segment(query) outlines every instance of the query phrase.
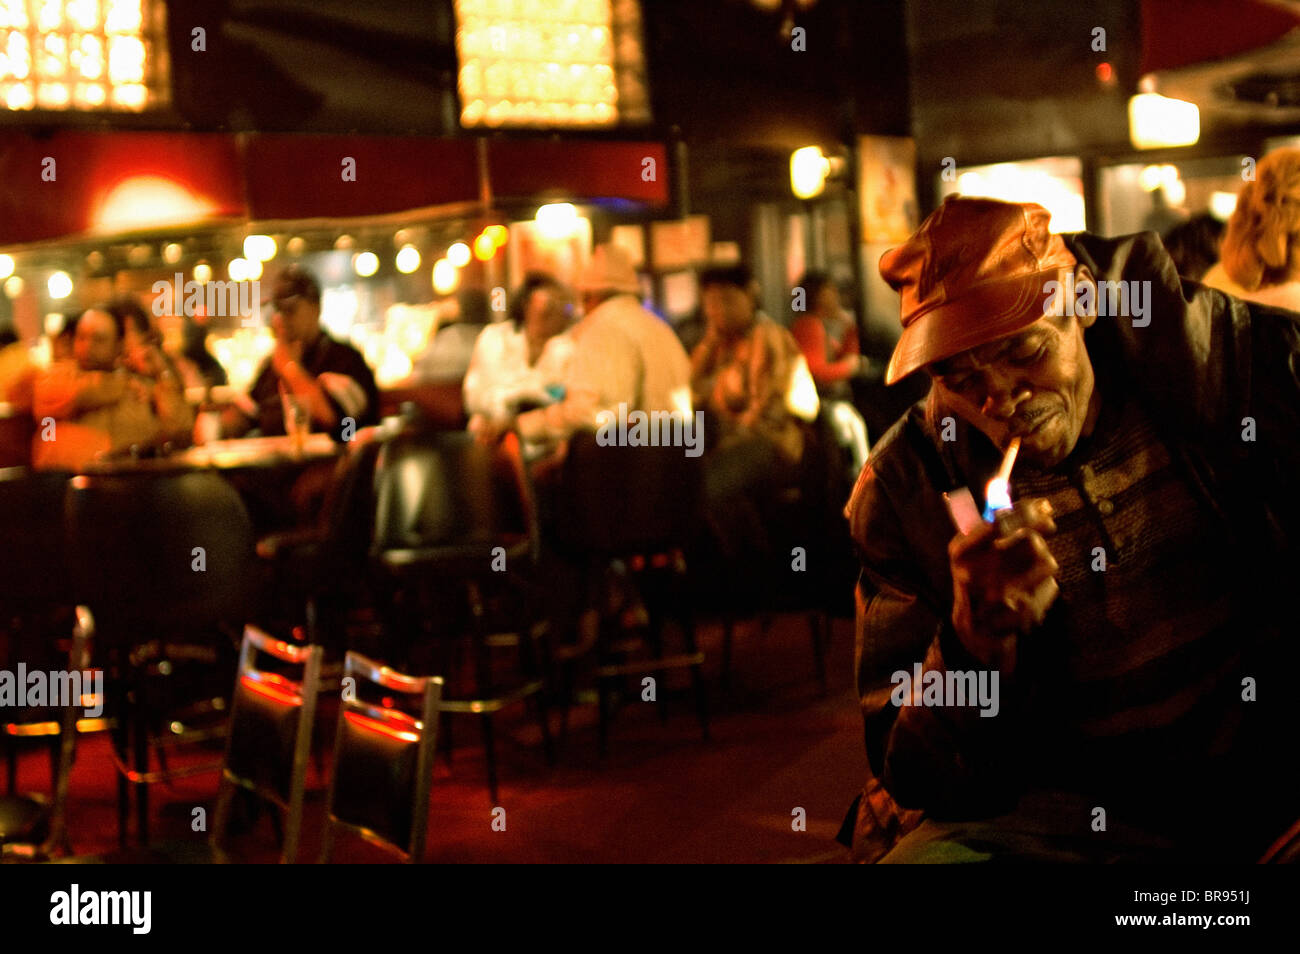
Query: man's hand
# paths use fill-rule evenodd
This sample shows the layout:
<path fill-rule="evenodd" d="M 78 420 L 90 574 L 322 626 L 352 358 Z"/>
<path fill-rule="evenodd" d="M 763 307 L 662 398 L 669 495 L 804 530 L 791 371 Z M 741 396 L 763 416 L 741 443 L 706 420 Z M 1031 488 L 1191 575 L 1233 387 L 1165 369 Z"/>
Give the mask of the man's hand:
<path fill-rule="evenodd" d="M 284 377 L 284 369 L 289 365 L 299 363 L 302 355 L 302 343 L 298 341 L 289 342 L 282 339 L 277 339 L 271 355 L 271 364 L 278 377 Z"/>
<path fill-rule="evenodd" d="M 508 418 L 490 418 L 480 415 L 476 415 L 470 420 L 468 429 L 475 435 L 478 442 L 487 446 L 494 446 L 513 428 L 513 420 Z"/>
<path fill-rule="evenodd" d="M 955 536 L 948 546 L 954 589 L 953 625 L 963 645 L 976 658 L 1010 676 L 1015 669 L 1017 638 L 1041 623 L 1060 591 L 1054 576 L 1060 570 L 1043 537 L 1055 532 L 1050 505 L 1045 499 L 1017 501 L 1013 512 L 1002 517 L 997 524 L 982 523 L 968 534 Z"/>

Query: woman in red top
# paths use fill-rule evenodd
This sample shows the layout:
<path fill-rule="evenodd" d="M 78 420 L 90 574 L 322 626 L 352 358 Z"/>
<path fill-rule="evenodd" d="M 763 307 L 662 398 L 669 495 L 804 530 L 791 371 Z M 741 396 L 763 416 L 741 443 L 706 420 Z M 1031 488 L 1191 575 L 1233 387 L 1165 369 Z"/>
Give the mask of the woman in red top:
<path fill-rule="evenodd" d="M 860 354 L 857 330 L 853 321 L 841 310 L 838 289 L 825 273 L 811 272 L 804 276 L 800 283 L 808 310 L 793 322 L 790 329 L 806 360 L 822 397 L 838 400 L 852 400 L 849 379 L 865 371 L 869 360 Z"/>

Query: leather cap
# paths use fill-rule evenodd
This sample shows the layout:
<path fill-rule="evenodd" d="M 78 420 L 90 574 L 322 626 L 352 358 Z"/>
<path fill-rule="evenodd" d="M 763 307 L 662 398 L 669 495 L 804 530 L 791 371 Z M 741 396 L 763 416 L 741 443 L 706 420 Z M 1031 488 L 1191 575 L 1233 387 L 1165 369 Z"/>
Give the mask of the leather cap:
<path fill-rule="evenodd" d="M 1076 260 L 1059 235 L 1049 233 L 1050 212 L 1036 203 L 1013 203 L 954 195 L 948 197 L 904 244 L 886 252 L 880 260 L 880 274 L 901 296 L 902 333 L 886 371 L 885 384 L 892 384 L 921 367 L 1022 330 L 1045 316 L 1045 305 L 1053 296 L 1047 285 L 1064 268 L 1074 268 Z"/>

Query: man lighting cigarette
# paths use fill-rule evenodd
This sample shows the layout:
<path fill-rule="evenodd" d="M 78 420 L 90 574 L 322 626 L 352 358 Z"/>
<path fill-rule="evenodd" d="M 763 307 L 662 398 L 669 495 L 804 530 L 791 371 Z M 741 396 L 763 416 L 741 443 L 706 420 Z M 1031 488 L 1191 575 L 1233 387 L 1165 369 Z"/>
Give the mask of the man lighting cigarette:
<path fill-rule="evenodd" d="M 1300 515 L 1292 483 L 1300 468 L 1300 315 L 1251 304 L 1180 279 L 1154 232 L 1113 239 L 1050 233 L 1048 212 L 1040 206 L 951 196 L 908 241 L 881 258 L 881 274 L 901 296 L 902 333 L 885 376 L 888 384 L 919 371 L 931 379 L 930 393 L 877 442 L 846 510 L 863 567 L 858 589 L 857 673 L 869 765 L 868 781 L 851 817 L 855 858 L 893 862 L 1029 859 L 1058 861 L 1255 860 L 1300 854 L 1287 835 L 1300 813 L 1295 757 L 1297 657 L 1292 605 Z M 1017 437 L 1021 446 L 1010 481 L 1015 518 L 955 532 L 943 496 L 965 486 L 978 496 Z M 995 718 L 939 692 L 959 674 L 992 671 L 1001 697 Z M 1142 315 L 1097 314 L 1098 291 L 1120 281 L 1142 288 Z M 928 675 L 898 692 L 890 677 L 919 663 Z"/>

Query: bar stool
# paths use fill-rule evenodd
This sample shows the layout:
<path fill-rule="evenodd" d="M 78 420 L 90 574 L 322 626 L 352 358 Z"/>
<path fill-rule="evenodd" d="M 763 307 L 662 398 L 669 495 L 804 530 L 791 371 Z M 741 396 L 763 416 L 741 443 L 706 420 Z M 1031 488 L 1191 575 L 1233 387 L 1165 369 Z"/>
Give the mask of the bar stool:
<path fill-rule="evenodd" d="M 372 559 L 386 596 L 389 662 L 408 661 L 414 652 L 431 645 L 440 655 L 433 669 L 446 679 L 450 689 L 440 704 L 441 713 L 478 715 L 483 735 L 490 796 L 497 802 L 497 778 L 493 718 L 497 711 L 532 698 L 548 764 L 553 761 L 543 674 L 548 663 L 549 626 L 539 607 L 538 586 L 530 577 L 536 563 L 539 540 L 531 491 L 515 434 L 494 450 L 483 446 L 469 433 L 412 428 L 386 441 L 379 454 L 375 478 L 376 502 Z M 494 665 L 493 648 L 518 648 L 519 669 L 503 680 Z M 452 686 L 466 651 L 469 661 L 467 686 Z M 426 641 L 425 621 L 441 623 L 443 632 Z"/>
<path fill-rule="evenodd" d="M 704 656 L 697 645 L 692 601 L 687 586 L 686 549 L 696 530 L 702 475 L 698 458 L 688 457 L 680 446 L 599 446 L 594 432 L 582 431 L 570 437 L 558 495 L 555 534 L 558 548 L 586 564 L 589 581 L 603 579 L 612 566 L 620 569 L 638 589 L 649 615 L 644 634 L 622 632 L 615 619 L 601 618 L 595 673 L 599 703 L 599 746 L 602 757 L 606 752 L 613 691 L 624 677 L 689 668 L 703 737 L 709 734 L 707 692 L 703 672 Z M 684 642 L 683 652 L 671 654 L 665 650 L 664 623 L 672 618 L 679 624 Z M 566 718 L 575 659 L 566 663 Z M 667 715 L 667 693 L 655 692 L 662 719 Z"/>
<path fill-rule="evenodd" d="M 64 507 L 67 550 L 75 597 L 94 612 L 100 641 L 111 661 L 108 693 L 116 714 L 113 755 L 119 775 L 119 839 L 125 846 L 130 783 L 136 798 L 138 840 L 147 845 L 149 783 L 218 769 L 219 761 L 169 770 L 164 745 L 221 737 L 238 634 L 246 617 L 253 550 L 252 526 L 238 493 L 214 472 L 191 473 L 77 476 L 70 482 Z M 150 770 L 151 746 L 159 762 L 159 771 Z"/>

